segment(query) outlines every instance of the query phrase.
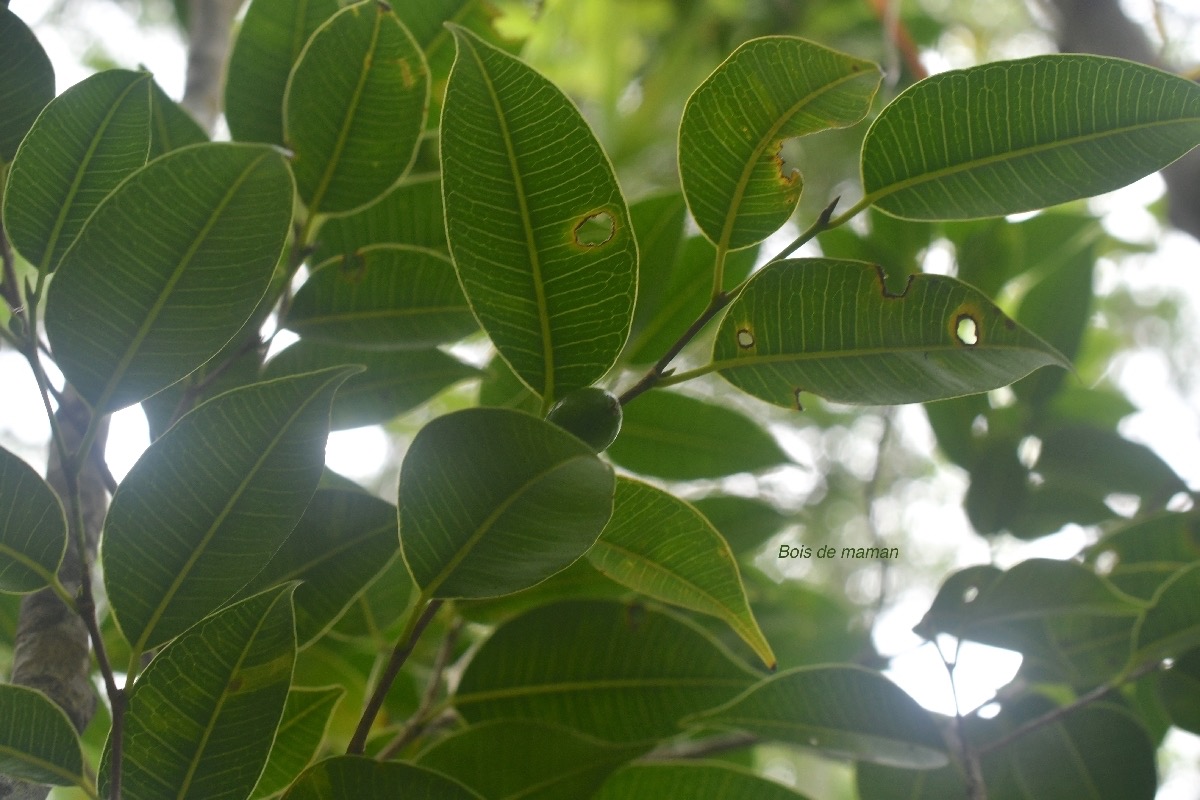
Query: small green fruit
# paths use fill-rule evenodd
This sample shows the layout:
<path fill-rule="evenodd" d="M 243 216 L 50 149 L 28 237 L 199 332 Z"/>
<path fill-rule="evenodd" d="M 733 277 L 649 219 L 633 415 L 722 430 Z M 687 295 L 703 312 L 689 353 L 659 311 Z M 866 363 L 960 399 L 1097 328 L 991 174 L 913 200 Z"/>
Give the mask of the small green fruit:
<path fill-rule="evenodd" d="M 548 414 L 547 419 L 584 441 L 597 452 L 602 452 L 616 439 L 622 423 L 622 408 L 617 398 L 609 392 L 597 387 L 587 387 L 569 393 L 553 406 Z"/>

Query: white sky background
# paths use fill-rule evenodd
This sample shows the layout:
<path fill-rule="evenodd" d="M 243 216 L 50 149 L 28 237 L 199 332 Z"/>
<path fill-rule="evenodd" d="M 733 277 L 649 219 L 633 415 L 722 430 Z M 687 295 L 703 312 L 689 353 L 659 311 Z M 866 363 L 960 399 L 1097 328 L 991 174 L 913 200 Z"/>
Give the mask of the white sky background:
<path fill-rule="evenodd" d="M 72 3 L 64 24 L 44 23 L 51 0 L 12 0 L 10 8 L 35 29 L 55 66 L 59 93 L 91 73 L 79 63 L 79 54 L 98 37 L 108 44 L 109 54 L 130 68 L 144 64 L 172 98 L 183 95 L 185 44 L 171 26 L 142 26 L 116 3 L 93 0 Z M 1111 233 L 1126 240 L 1158 244 L 1156 253 L 1100 265 L 1097 290 L 1106 294 L 1123 285 L 1150 304 L 1161 296 L 1185 297 L 1186 328 L 1200 340 L 1200 245 L 1192 237 L 1161 228 L 1143 206 L 1163 193 L 1162 179 L 1152 176 L 1125 189 L 1092 201 Z M 1185 394 L 1171 380 L 1171 366 L 1161 348 L 1149 346 L 1121 357 L 1111 367 L 1112 376 L 1139 410 L 1121 425 L 1123 435 L 1152 447 L 1195 489 L 1200 489 L 1200 380 Z M 995 560 L 1003 568 L 1030 557 L 1071 558 L 1090 538 L 1079 528 L 1031 543 L 1007 544 L 995 552 L 970 530 L 960 504 L 967 481 L 952 468 L 940 477 L 926 500 L 902 511 L 906 520 L 919 519 L 923 547 L 950 554 L 958 567 Z M 954 700 L 942 662 L 933 645 L 924 645 L 910 630 L 927 609 L 937 585 L 909 588 L 875 625 L 876 643 L 883 654 L 895 656 L 889 675 L 928 708 L 953 714 Z M 35 385 L 23 360 L 9 349 L 0 352 L 0 440 L 42 469 L 49 430 Z M 988 702 L 995 689 L 1009 681 L 1021 662 L 1018 655 L 968 643 L 959 654 L 957 697 L 963 712 Z M 334 433 L 330 438 L 326 460 L 333 469 L 363 481 L 376 475 L 389 455 L 389 444 L 381 428 L 376 427 Z M 1157 800 L 1192 800 L 1200 780 L 1200 738 L 1173 731 L 1165 758 L 1171 765 Z M 147 426 L 136 406 L 114 415 L 106 454 L 113 473 L 120 480 L 148 444 Z M 1200 26 L 1173 23 L 1198 19 L 1193 0 L 1164 0 L 1159 4 L 1172 36 L 1184 36 L 1169 45 L 1193 64 L 1200 63 Z M 899 410 L 899 434 L 903 446 L 932 455 L 935 442 L 919 407 L 906 407 Z M 950 42 L 926 58 L 933 72 L 971 63 L 973 49 Z M 1153 30 L 1155 4 L 1149 0 L 1125 0 L 1126 12 Z M 1049 50 L 1049 42 L 1034 35 L 1015 41 L 1013 57 Z"/>

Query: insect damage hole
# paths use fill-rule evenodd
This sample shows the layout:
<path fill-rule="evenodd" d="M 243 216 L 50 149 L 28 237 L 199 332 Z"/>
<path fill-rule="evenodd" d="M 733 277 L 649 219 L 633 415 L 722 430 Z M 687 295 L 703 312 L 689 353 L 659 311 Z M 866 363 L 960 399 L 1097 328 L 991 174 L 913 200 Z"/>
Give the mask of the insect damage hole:
<path fill-rule="evenodd" d="M 597 247 L 603 245 L 612 239 L 616 230 L 616 222 L 612 215 L 606 211 L 599 211 L 588 215 L 577 224 L 573 230 L 573 237 L 575 244 L 584 247 Z"/>
<path fill-rule="evenodd" d="M 743 349 L 751 349 L 755 344 L 755 339 L 753 334 L 749 328 L 742 328 L 737 331 L 736 338 L 739 347 Z"/>
<path fill-rule="evenodd" d="M 954 334 L 959 343 L 969 347 L 974 346 L 979 343 L 979 327 L 977 322 L 973 316 L 964 313 L 957 316 L 954 325 Z"/>

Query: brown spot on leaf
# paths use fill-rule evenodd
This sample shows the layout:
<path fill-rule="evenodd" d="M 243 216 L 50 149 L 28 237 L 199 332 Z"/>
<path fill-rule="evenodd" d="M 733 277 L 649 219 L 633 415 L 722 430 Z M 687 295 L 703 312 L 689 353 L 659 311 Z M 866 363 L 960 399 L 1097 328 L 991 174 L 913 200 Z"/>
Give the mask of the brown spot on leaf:
<path fill-rule="evenodd" d="M 344 255 L 339 266 L 339 278 L 343 281 L 349 283 L 360 283 L 365 277 L 367 269 L 367 261 L 360 252 L 352 252 Z"/>
<path fill-rule="evenodd" d="M 805 410 L 801 400 L 802 388 L 797 387 L 793 390 L 793 394 L 796 410 L 801 412 Z"/>
<path fill-rule="evenodd" d="M 416 85 L 417 81 L 412 69 L 407 59 L 399 59 L 397 62 L 401 73 L 401 77 L 405 88 L 411 90 Z"/>

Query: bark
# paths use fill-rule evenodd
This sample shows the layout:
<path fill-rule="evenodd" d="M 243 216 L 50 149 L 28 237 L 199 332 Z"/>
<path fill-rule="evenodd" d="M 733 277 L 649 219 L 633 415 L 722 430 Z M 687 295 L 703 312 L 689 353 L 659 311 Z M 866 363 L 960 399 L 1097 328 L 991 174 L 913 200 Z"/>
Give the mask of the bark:
<path fill-rule="evenodd" d="M 211 131 L 221 113 L 225 70 L 232 39 L 232 22 L 243 0 L 189 0 L 189 44 L 185 92 L 181 103 L 207 131 Z"/>
<path fill-rule="evenodd" d="M 90 644 L 87 630 L 81 618 L 48 589 L 23 597 L 14 647 L 12 683 L 38 689 L 61 707 L 79 732 L 86 727 L 95 710 L 97 699 L 90 678 Z M 106 421 L 93 448 L 94 455 L 80 472 L 78 483 L 89 561 L 93 558 L 108 502 L 108 495 L 99 465 L 107 432 Z M 56 415 L 68 452 L 77 449 L 92 414 L 85 402 L 69 387 Z M 68 512 L 71 542 L 59 571 L 60 580 L 69 592 L 77 593 L 85 571 L 77 550 L 75 521 Z M 50 789 L 0 775 L 0 798 L 7 800 L 44 800 Z M 57 450 L 52 446 L 46 480 L 61 499 L 67 497 L 67 488 Z"/>
<path fill-rule="evenodd" d="M 1142 29 L 1125 15 L 1117 0 L 1040 0 L 1055 22 L 1057 45 L 1062 52 L 1079 52 L 1120 57 L 1170 70 L 1171 66 L 1164 64 Z M 1200 150 L 1194 150 L 1162 171 L 1168 194 L 1169 221 L 1175 226 L 1200 240 Z"/>

